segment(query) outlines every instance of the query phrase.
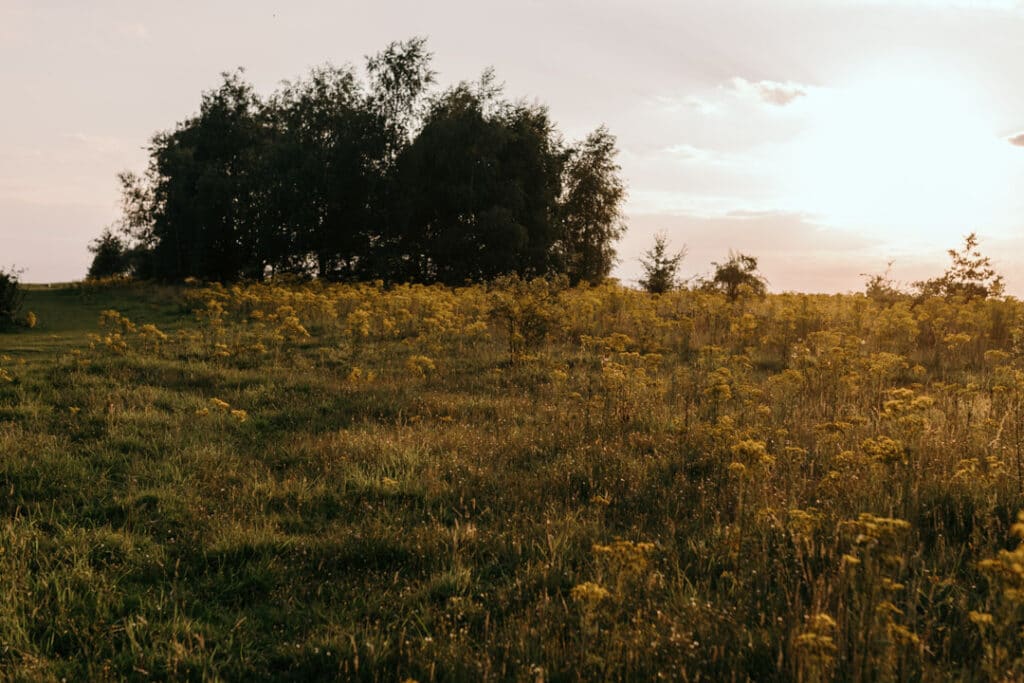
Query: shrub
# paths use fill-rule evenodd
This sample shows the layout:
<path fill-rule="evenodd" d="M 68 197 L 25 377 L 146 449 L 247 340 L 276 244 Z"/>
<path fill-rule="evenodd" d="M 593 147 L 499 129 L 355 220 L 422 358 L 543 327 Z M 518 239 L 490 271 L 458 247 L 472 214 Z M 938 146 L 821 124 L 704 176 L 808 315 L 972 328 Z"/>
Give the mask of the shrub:
<path fill-rule="evenodd" d="M 559 296 L 567 285 L 567 279 L 563 277 L 524 279 L 515 274 L 496 279 L 493 283 L 490 295 L 491 303 L 491 316 L 507 330 L 510 361 L 527 349 L 532 349 L 541 345 L 547 336 L 553 323 L 559 316 Z"/>
<path fill-rule="evenodd" d="M 745 293 L 757 296 L 764 296 L 767 290 L 767 280 L 757 271 L 758 265 L 758 258 L 737 252 L 730 251 L 728 258 L 724 263 L 713 262 L 716 271 L 710 280 L 703 280 L 702 289 L 706 291 L 725 293 L 729 301 L 735 301 L 740 295 Z"/>

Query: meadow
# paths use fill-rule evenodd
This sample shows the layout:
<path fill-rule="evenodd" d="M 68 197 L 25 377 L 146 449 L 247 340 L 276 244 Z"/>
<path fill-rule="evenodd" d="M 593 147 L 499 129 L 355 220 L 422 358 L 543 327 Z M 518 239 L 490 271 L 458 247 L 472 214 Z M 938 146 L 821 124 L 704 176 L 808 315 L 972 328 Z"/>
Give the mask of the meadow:
<path fill-rule="evenodd" d="M 573 289 L 556 280 L 507 280 L 473 287 L 289 284 L 155 286 L 143 284 L 82 285 L 28 292 L 25 306 L 38 316 L 36 328 L 0 335 L 0 675 L 16 680 L 712 680 L 745 681 L 1010 680 L 1023 678 L 1024 523 L 1017 520 L 1024 488 L 1024 304 L 1013 299 L 896 298 L 786 294 L 737 298 L 689 290 L 652 295 L 611 284 Z"/>

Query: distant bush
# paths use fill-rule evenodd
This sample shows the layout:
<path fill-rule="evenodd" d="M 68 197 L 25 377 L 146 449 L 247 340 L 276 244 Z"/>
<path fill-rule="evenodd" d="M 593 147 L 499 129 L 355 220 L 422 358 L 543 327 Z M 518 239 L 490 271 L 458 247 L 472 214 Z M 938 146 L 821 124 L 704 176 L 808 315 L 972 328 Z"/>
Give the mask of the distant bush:
<path fill-rule="evenodd" d="M 861 274 L 865 278 L 865 296 L 872 300 L 883 304 L 890 305 L 909 296 L 890 275 L 892 262 L 889 262 L 884 273 L 876 274 Z"/>
<path fill-rule="evenodd" d="M 701 289 L 705 291 L 724 293 L 730 301 L 734 301 L 742 295 L 747 294 L 757 296 L 765 296 L 767 289 L 767 280 L 757 271 L 758 261 L 756 257 L 730 251 L 727 260 L 722 263 L 712 262 L 715 269 L 714 275 L 709 279 L 705 279 L 701 284 Z"/>
<path fill-rule="evenodd" d="M 921 297 L 938 296 L 949 298 L 957 297 L 965 300 L 982 299 L 1001 296 L 1006 288 L 1003 278 L 994 268 L 989 257 L 983 255 L 978 247 L 979 239 L 975 233 L 971 233 L 964 237 L 963 245 L 960 250 L 951 249 L 947 251 L 951 259 L 951 265 L 941 277 L 918 282 L 914 284 Z"/>
<path fill-rule="evenodd" d="M 6 270 L 0 269 L 0 329 L 9 328 L 18 322 L 18 317 L 23 303 L 24 295 L 19 282 L 19 271 L 12 269 Z"/>
<path fill-rule="evenodd" d="M 73 286 L 79 293 L 84 294 L 115 288 L 123 288 L 131 286 L 146 287 L 149 283 L 131 278 L 131 276 L 123 275 L 98 278 L 88 278 L 82 281 L 76 282 Z"/>

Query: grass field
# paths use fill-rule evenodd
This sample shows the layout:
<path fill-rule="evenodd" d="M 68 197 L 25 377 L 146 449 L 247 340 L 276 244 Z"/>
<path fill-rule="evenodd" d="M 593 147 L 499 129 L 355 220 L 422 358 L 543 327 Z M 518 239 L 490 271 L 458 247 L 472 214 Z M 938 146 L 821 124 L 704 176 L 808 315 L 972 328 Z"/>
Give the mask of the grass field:
<path fill-rule="evenodd" d="M 656 297 L 610 285 L 586 289 L 512 281 L 490 288 L 323 286 L 40 288 L 28 292 L 25 307 L 40 319 L 36 328 L 0 335 L 0 675 L 17 680 L 604 680 L 1011 680 L 1023 677 L 1024 551 L 1016 550 L 1023 488 L 1024 306 L 1013 300 L 876 302 L 862 296 L 775 295 L 729 302 L 717 295 L 682 291 Z"/>

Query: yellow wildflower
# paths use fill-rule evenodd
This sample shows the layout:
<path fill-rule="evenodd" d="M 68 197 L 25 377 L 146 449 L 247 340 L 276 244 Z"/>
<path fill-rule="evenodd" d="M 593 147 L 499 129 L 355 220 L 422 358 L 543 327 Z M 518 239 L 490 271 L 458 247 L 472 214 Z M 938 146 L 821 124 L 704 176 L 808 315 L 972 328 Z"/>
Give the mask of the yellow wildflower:
<path fill-rule="evenodd" d="M 585 582 L 572 588 L 570 593 L 572 598 L 577 601 L 587 604 L 594 604 L 610 597 L 610 592 L 598 584 L 593 582 Z"/>

